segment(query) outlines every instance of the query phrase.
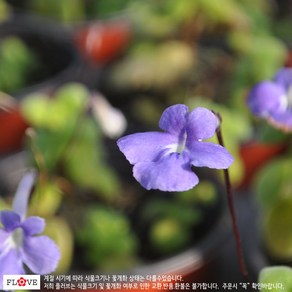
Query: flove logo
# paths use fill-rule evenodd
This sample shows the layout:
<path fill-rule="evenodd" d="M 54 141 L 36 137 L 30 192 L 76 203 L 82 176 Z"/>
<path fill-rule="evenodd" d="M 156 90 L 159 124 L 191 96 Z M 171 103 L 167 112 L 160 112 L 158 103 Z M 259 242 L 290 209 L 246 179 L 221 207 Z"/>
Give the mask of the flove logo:
<path fill-rule="evenodd" d="M 17 281 L 18 286 L 26 286 L 26 284 L 27 280 L 22 277 L 20 277 Z"/>
<path fill-rule="evenodd" d="M 40 290 L 40 275 L 4 275 L 3 278 L 3 289 L 6 290 Z"/>

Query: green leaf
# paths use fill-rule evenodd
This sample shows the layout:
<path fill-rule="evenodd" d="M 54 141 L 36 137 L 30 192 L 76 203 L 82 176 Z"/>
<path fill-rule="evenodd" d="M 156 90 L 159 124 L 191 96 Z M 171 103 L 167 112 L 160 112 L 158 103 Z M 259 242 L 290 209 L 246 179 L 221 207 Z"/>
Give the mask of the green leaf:
<path fill-rule="evenodd" d="M 194 189 L 180 193 L 179 192 L 177 197 L 180 201 L 191 204 L 199 203 L 207 205 L 213 204 L 217 199 L 217 191 L 215 186 L 212 182 L 205 180 L 201 180 L 200 182 Z"/>
<path fill-rule="evenodd" d="M 45 0 L 41 1 L 35 0 L 29 0 L 30 7 L 35 13 L 61 21 L 66 22 L 79 21 L 85 19 L 85 14 L 83 2 L 85 1 L 80 0 L 61 0 L 63 1 L 55 0 Z"/>
<path fill-rule="evenodd" d="M 89 94 L 85 87 L 77 83 L 70 83 L 60 88 L 53 97 L 46 96 L 45 94 L 39 93 L 33 94 L 28 96 L 22 101 L 21 108 L 25 118 L 32 124 L 32 126 L 50 129 L 50 130 L 58 132 L 62 131 L 64 129 L 68 128 L 68 124 L 72 124 L 74 126 L 81 113 L 85 111 Z"/>
<path fill-rule="evenodd" d="M 181 224 L 189 227 L 199 222 L 202 216 L 200 210 L 195 208 L 192 204 L 186 204 L 185 202 L 181 202 L 177 200 L 173 200 L 153 199 L 145 204 L 144 208 L 141 212 L 141 220 L 150 222 L 158 218 L 162 218 L 166 217 L 177 221 Z M 181 211 L 183 208 L 184 212 Z"/>
<path fill-rule="evenodd" d="M 284 158 L 286 159 L 278 159 L 271 162 L 262 169 L 257 177 L 256 183 L 255 187 L 256 195 L 261 205 L 266 208 L 273 207 L 274 203 L 280 198 L 284 197 L 288 197 L 292 198 L 292 182 L 291 178 L 292 168 L 292 163 L 291 159 Z"/>
<path fill-rule="evenodd" d="M 0 3 L 0 22 L 4 21 L 5 20 L 9 17 L 10 13 L 10 8 L 7 3 L 3 0 L 1 0 Z"/>
<path fill-rule="evenodd" d="M 112 264 L 116 258 L 116 264 L 115 269 L 128 267 L 134 261 L 137 245 L 136 237 L 131 233 L 129 221 L 123 214 L 115 210 L 100 207 L 96 207 L 87 210 L 83 227 L 78 231 L 77 236 L 79 242 L 85 247 L 86 257 L 88 263 L 94 267 L 98 267 L 102 270 L 105 270 L 110 267 L 112 268 Z M 125 259 L 122 261 L 118 259 Z"/>
<path fill-rule="evenodd" d="M 264 227 L 264 231 L 263 235 L 265 244 L 269 254 L 273 257 L 278 259 L 282 261 L 290 261 L 292 258 L 292 202 L 292 198 L 283 198 L 274 203 L 270 210 L 265 214 Z"/>
<path fill-rule="evenodd" d="M 287 56 L 287 49 L 284 43 L 280 40 L 271 36 L 256 36 L 252 38 L 252 45 L 249 54 L 251 69 L 253 71 L 249 72 L 253 75 L 255 82 L 262 81 L 264 79 L 268 79 L 272 78 L 275 73 L 282 65 L 284 63 Z M 263 51 L 263 47 L 265 48 Z"/>
<path fill-rule="evenodd" d="M 177 28 L 175 20 L 169 15 L 157 10 L 159 10 L 157 6 L 158 1 L 152 2 L 149 6 L 149 3 L 140 1 L 133 1 L 128 8 L 130 18 L 140 35 L 145 35 L 148 37 L 153 39 L 168 36 L 176 30 Z"/>
<path fill-rule="evenodd" d="M 76 129 L 80 116 L 85 113 L 89 94 L 83 85 L 76 83 L 71 83 L 65 85 L 58 90 L 52 98 L 39 93 L 28 96 L 22 101 L 22 112 L 24 116 L 35 129 L 36 134 L 32 137 L 34 145 L 34 151 L 38 151 L 41 156 L 48 171 L 53 171 L 61 160 L 66 148 L 70 143 Z"/>
<path fill-rule="evenodd" d="M 262 32 L 264 33 L 268 31 L 269 31 L 271 22 L 270 12 L 271 6 L 268 2 L 264 0 L 252 1 L 239 0 L 238 2 L 240 2 L 241 9 L 248 18 L 249 23 L 252 31 L 252 33 L 258 32 Z M 240 31 L 236 30 L 235 32 L 237 33 Z"/>
<path fill-rule="evenodd" d="M 261 120 L 260 127 L 260 131 L 258 134 L 257 139 L 262 142 L 265 143 L 278 143 L 282 142 L 287 141 L 288 135 L 282 131 L 281 130 L 277 129 L 272 125 L 268 124 L 265 120 Z"/>
<path fill-rule="evenodd" d="M 48 236 L 55 241 L 58 246 L 60 250 L 61 256 L 60 262 L 59 262 L 55 273 L 60 274 L 68 272 L 70 266 L 73 259 L 73 254 L 74 240 L 71 228 L 70 227 L 65 219 L 61 217 L 51 217 L 46 220 L 46 226 L 44 234 Z"/>
<path fill-rule="evenodd" d="M 292 290 L 292 269 L 291 267 L 283 266 L 276 266 L 272 267 L 267 267 L 261 270 L 259 277 L 259 283 L 265 284 L 261 290 L 261 291 L 278 292 L 280 291 L 285 292 L 291 292 Z"/>
<path fill-rule="evenodd" d="M 0 45 L 0 91 L 8 92 L 11 91 L 15 91 L 25 86 L 28 80 L 28 77 L 33 70 L 37 67 L 38 61 L 36 56 L 27 46 L 20 38 L 14 37 L 7 37 L 2 39 Z"/>
<path fill-rule="evenodd" d="M 48 172 L 53 172 L 61 160 L 61 159 L 64 154 L 65 150 L 68 145 L 73 134 L 74 128 L 72 124 L 68 124 L 68 128 L 60 132 L 54 132 L 52 131 L 39 129 L 33 137 L 34 141 L 31 143 L 35 143 L 36 146 L 41 156 L 45 167 Z"/>
<path fill-rule="evenodd" d="M 232 83 L 236 83 L 236 87 L 238 88 L 246 86 L 250 87 L 256 83 L 266 79 L 272 79 L 275 73 L 285 62 L 287 55 L 287 49 L 284 43 L 280 40 L 272 36 L 257 34 L 256 35 L 241 33 L 238 35 L 234 34 L 230 36 L 230 42 L 232 46 L 239 50 L 245 51 L 244 53 L 235 65 L 234 75 L 232 79 Z M 264 46 L 265 50 L 262 50 Z"/>
<path fill-rule="evenodd" d="M 229 0 L 216 1 L 210 0 L 199 0 L 198 2 L 203 13 L 212 24 L 222 23 L 244 27 L 248 27 L 248 22 L 249 20 L 247 15 L 245 15 L 241 8 L 238 4 L 237 1 Z"/>
<path fill-rule="evenodd" d="M 66 173 L 73 181 L 81 186 L 94 190 L 97 194 L 102 196 L 105 198 L 114 198 L 119 192 L 119 182 L 117 177 L 114 172 L 106 162 L 104 156 L 105 151 L 103 147 L 101 138 L 97 126 L 93 120 L 87 117 L 80 120 L 78 129 L 76 131 L 75 135 L 66 152 L 64 161 L 64 165 Z"/>
<path fill-rule="evenodd" d="M 92 1 L 89 6 L 90 9 L 89 9 L 88 13 L 94 17 L 99 16 L 99 17 L 103 17 L 108 16 L 119 11 L 126 9 L 129 2 L 130 3 L 134 1 L 132 0 L 107 0 L 105 1 Z"/>
<path fill-rule="evenodd" d="M 89 93 L 86 88 L 82 85 L 78 83 L 70 83 L 66 84 L 57 91 L 54 97 L 63 108 L 67 110 L 69 116 L 76 116 L 81 113 L 85 110 L 87 105 L 89 94 Z"/>
<path fill-rule="evenodd" d="M 187 78 L 195 63 L 195 57 L 189 45 L 185 43 L 177 41 L 169 41 L 157 46 L 149 45 L 142 43 L 137 45 L 133 51 L 125 59 L 114 66 L 112 70 L 111 83 L 121 89 L 135 88 L 140 89 L 147 89 L 151 88 L 168 90 L 180 81 Z"/>
<path fill-rule="evenodd" d="M 34 215 L 42 217 L 46 217 L 53 216 L 57 211 L 60 206 L 62 199 L 62 192 L 56 182 L 50 181 L 44 183 L 42 182 L 37 185 L 33 194 L 30 204 L 30 213 Z"/>
<path fill-rule="evenodd" d="M 25 98 L 21 104 L 21 110 L 23 115 L 28 122 L 33 126 L 46 127 L 47 123 L 47 115 L 49 112 L 50 103 L 46 95 L 42 93 L 31 94 L 30 96 Z"/>
<path fill-rule="evenodd" d="M 191 234 L 189 229 L 183 224 L 171 218 L 163 218 L 154 223 L 150 230 L 150 237 L 151 243 L 155 249 L 162 253 L 166 254 L 177 251 L 181 248 L 185 246 L 190 242 Z"/>

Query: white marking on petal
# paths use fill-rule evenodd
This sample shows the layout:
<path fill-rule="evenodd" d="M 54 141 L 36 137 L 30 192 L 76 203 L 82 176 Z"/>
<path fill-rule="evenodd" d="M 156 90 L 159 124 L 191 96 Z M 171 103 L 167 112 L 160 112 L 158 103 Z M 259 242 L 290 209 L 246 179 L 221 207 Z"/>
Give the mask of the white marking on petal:
<path fill-rule="evenodd" d="M 186 144 L 187 136 L 186 131 L 183 136 L 183 140 L 178 143 L 171 144 L 166 147 L 167 148 L 164 148 L 169 150 L 164 154 L 166 155 L 172 153 L 176 153 L 180 154 L 184 152 L 186 148 Z"/>
<path fill-rule="evenodd" d="M 290 85 L 286 95 L 287 107 L 292 107 L 292 85 Z"/>
<path fill-rule="evenodd" d="M 285 111 L 289 109 L 290 108 L 292 108 L 292 85 L 290 85 L 285 95 L 280 96 L 280 110 Z"/>
<path fill-rule="evenodd" d="M 12 234 L 13 241 L 16 248 L 20 248 L 22 246 L 23 242 L 23 232 L 22 228 L 16 228 Z"/>
<path fill-rule="evenodd" d="M 178 148 L 179 148 L 179 144 L 177 143 L 172 144 L 168 145 L 164 148 L 168 150 L 164 153 L 164 156 L 172 153 L 176 153 Z"/>
<path fill-rule="evenodd" d="M 23 238 L 24 236 L 22 228 L 18 227 L 20 228 L 16 228 L 7 239 L 6 242 L 6 247 L 5 251 L 8 251 L 8 249 L 18 249 L 22 247 L 23 243 Z"/>
<path fill-rule="evenodd" d="M 288 100 L 288 96 L 286 95 L 282 95 L 280 98 L 280 108 L 281 110 L 285 110 L 287 109 L 289 104 Z"/>

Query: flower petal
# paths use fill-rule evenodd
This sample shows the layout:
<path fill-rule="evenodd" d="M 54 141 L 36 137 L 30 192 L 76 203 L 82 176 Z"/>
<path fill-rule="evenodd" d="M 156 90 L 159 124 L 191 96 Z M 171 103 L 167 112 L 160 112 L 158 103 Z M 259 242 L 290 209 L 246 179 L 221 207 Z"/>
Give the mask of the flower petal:
<path fill-rule="evenodd" d="M 287 92 L 292 84 L 292 69 L 290 68 L 281 68 L 276 74 L 274 78 L 274 81 L 279 85 L 280 85 L 285 88 L 285 89 Z"/>
<path fill-rule="evenodd" d="M 26 236 L 29 236 L 39 234 L 44 230 L 45 225 L 45 221 L 43 218 L 35 216 L 31 216 L 26 219 L 25 220 L 21 225 L 24 231 Z"/>
<path fill-rule="evenodd" d="M 160 119 L 159 123 L 159 127 L 163 130 L 167 132 L 175 135 L 179 137 L 185 131 L 186 121 L 188 113 L 188 108 L 186 105 L 180 104 L 176 104 L 165 109 Z"/>
<path fill-rule="evenodd" d="M 7 241 L 8 237 L 12 234 L 11 233 L 4 230 L 0 228 L 0 257 L 1 259 L 1 254 L 5 251 L 8 245 L 6 239 Z"/>
<path fill-rule="evenodd" d="M 16 213 L 13 211 L 7 210 L 5 210 L 1 212 L 1 221 L 4 227 L 7 231 L 12 231 L 16 228 L 20 226 L 20 216 Z"/>
<path fill-rule="evenodd" d="M 24 238 L 23 249 L 23 261 L 28 267 L 31 271 L 37 274 L 47 274 L 53 272 L 56 268 L 60 258 L 60 253 L 58 248 L 54 241 L 46 236 L 36 236 L 34 237 L 28 236 Z"/>
<path fill-rule="evenodd" d="M 162 150 L 164 150 L 168 145 L 172 144 L 177 143 L 178 139 L 176 136 L 167 133 L 157 132 L 148 132 L 144 133 L 139 133 L 128 135 L 119 139 L 117 143 L 120 150 L 126 157 L 128 161 L 132 164 L 139 162 L 143 162 L 152 161 L 156 160 Z"/>
<path fill-rule="evenodd" d="M 230 153 L 223 147 L 219 145 L 207 142 L 193 142 L 188 148 L 191 161 L 191 164 L 197 167 L 206 167 L 218 169 L 225 169 L 229 167 L 232 163 L 234 159 Z"/>
<path fill-rule="evenodd" d="M 25 273 L 21 259 L 19 255 L 15 249 L 10 249 L 4 254 L 0 254 L 0 290 L 3 290 L 3 275 L 21 275 L 25 274 Z"/>
<path fill-rule="evenodd" d="M 25 215 L 26 215 L 27 207 L 29 196 L 33 186 L 36 176 L 36 172 L 32 170 L 31 170 L 23 177 L 18 187 L 13 203 L 13 210 L 20 215 L 21 219 L 24 219 Z"/>
<path fill-rule="evenodd" d="M 284 111 L 280 112 L 273 112 L 270 117 L 268 117 L 267 121 L 275 127 L 285 132 L 291 132 L 292 130 L 292 112 L 288 111 Z"/>
<path fill-rule="evenodd" d="M 197 184 L 199 180 L 195 173 L 192 171 L 187 159 L 184 156 L 177 153 L 173 153 L 166 156 L 155 162 L 143 162 L 135 164 L 133 171 L 134 176 L 141 185 L 148 190 L 153 189 L 158 189 L 162 191 L 184 191 L 188 190 L 192 188 Z"/>
<path fill-rule="evenodd" d="M 206 139 L 211 138 L 214 134 L 218 125 L 217 116 L 209 110 L 205 108 L 198 107 L 191 111 L 188 117 L 186 130 L 187 132 L 187 143 L 191 140 Z"/>
<path fill-rule="evenodd" d="M 271 112 L 279 110 L 283 106 L 283 102 L 282 98 L 286 95 L 285 91 L 283 87 L 273 82 L 269 81 L 264 81 L 253 87 L 248 97 L 247 102 L 250 109 L 254 114 L 263 117 L 269 116 Z"/>

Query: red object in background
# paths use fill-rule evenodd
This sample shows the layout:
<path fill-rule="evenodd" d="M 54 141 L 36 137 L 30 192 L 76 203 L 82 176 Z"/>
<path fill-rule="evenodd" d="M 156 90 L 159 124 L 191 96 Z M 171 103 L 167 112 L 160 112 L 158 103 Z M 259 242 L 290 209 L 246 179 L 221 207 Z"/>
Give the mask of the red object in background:
<path fill-rule="evenodd" d="M 272 144 L 265 144 L 257 142 L 251 142 L 242 146 L 240 150 L 240 154 L 242 159 L 244 163 L 245 173 L 243 181 L 241 183 L 240 187 L 246 187 L 251 183 L 254 176 L 260 169 L 263 166 L 269 161 L 275 157 L 275 156 L 279 155 L 285 151 L 286 147 L 286 143 Z"/>
<path fill-rule="evenodd" d="M 80 29 L 76 32 L 75 37 L 76 42 L 78 47 L 82 54 L 88 58 L 96 63 L 101 63 L 110 61 L 120 54 L 124 50 L 128 44 L 130 40 L 131 36 L 131 28 L 129 24 L 121 21 L 113 21 L 115 22 L 103 23 L 96 23 Z"/>
<path fill-rule="evenodd" d="M 0 109 L 0 154 L 6 154 L 10 152 L 18 150 L 21 148 L 23 139 L 25 134 L 25 130 L 27 129 L 28 125 L 22 116 L 18 108 L 14 108 L 7 111 Z"/>
<path fill-rule="evenodd" d="M 286 67 L 290 67 L 291 69 L 292 65 L 292 51 L 289 51 L 284 65 Z"/>

